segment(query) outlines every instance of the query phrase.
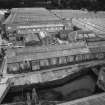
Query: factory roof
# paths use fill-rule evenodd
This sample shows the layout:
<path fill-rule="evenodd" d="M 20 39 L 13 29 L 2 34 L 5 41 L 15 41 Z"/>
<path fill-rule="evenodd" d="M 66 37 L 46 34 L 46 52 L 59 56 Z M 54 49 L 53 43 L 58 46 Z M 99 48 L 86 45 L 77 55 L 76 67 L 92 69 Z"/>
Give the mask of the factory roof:
<path fill-rule="evenodd" d="M 47 23 L 51 21 L 59 21 L 60 19 L 51 13 L 46 9 L 42 8 L 15 8 L 11 10 L 11 14 L 10 15 L 4 23 L 4 24 L 9 25 L 19 25 L 20 24 L 29 25 L 34 23 L 35 24 L 39 24 L 44 22 L 48 22 Z"/>
<path fill-rule="evenodd" d="M 43 8 L 41 8 L 37 7 L 39 8 L 36 7 L 34 8 L 13 8 L 11 9 L 11 13 L 37 13 L 35 12 L 39 13 L 37 12 L 43 13 L 43 12 L 47 13 L 50 12 L 46 10 L 48 9 Z"/>
<path fill-rule="evenodd" d="M 87 13 L 87 11 L 75 10 L 51 10 L 52 13 L 61 18 L 70 19 L 76 17 L 81 17 L 86 15 Z"/>
<path fill-rule="evenodd" d="M 90 19 L 99 18 L 105 18 L 105 12 L 102 11 L 98 12 L 94 13 L 96 12 L 91 12 L 80 10 L 72 10 L 68 9 L 70 10 L 51 10 L 52 13 L 61 18 L 69 19 L 74 18 L 92 18 Z"/>
<path fill-rule="evenodd" d="M 100 28 L 103 28 L 104 31 L 105 27 L 105 18 L 96 18 L 94 19 L 86 19 L 88 20 L 85 22 L 90 23 L 94 25 L 95 25 Z M 84 21 L 85 21 L 85 20 L 84 19 Z"/>
<path fill-rule="evenodd" d="M 90 18 L 86 19 L 88 18 L 80 19 L 82 18 L 75 19 L 75 17 L 72 21 L 73 24 L 79 28 L 82 28 L 84 31 L 84 29 L 91 30 L 96 33 L 99 34 L 105 34 L 105 18 Z"/>

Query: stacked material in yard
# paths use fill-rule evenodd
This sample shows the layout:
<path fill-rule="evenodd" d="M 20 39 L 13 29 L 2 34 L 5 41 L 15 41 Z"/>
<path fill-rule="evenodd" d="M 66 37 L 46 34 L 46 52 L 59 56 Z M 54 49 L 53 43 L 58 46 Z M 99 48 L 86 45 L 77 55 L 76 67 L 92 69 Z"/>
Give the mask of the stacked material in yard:
<path fill-rule="evenodd" d="M 74 18 L 87 18 L 88 20 L 88 18 L 92 19 L 97 18 L 105 18 L 105 12 L 102 11 L 98 12 L 94 13 L 96 12 L 91 12 L 80 10 L 51 10 L 52 13 L 61 18 L 69 19 Z"/>

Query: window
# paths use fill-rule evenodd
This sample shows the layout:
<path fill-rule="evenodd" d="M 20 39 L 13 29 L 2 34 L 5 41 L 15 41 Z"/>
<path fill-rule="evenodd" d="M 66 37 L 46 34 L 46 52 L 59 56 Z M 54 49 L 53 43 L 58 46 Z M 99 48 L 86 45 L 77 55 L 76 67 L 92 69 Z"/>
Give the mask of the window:
<path fill-rule="evenodd" d="M 100 46 L 99 51 L 104 52 L 105 52 L 105 47 L 101 47 Z"/>
<path fill-rule="evenodd" d="M 68 64 L 69 62 L 73 62 L 74 60 L 74 56 L 68 56 L 67 59 Z"/>
<path fill-rule="evenodd" d="M 97 53 L 96 56 L 97 59 L 103 59 L 104 58 L 104 54 L 102 53 Z"/>
<path fill-rule="evenodd" d="M 12 64 L 8 64 L 7 68 L 7 72 L 10 73 L 14 73 L 19 72 L 19 64 L 17 63 L 10 63 Z"/>
<path fill-rule="evenodd" d="M 94 53 L 91 53 L 90 56 L 91 61 L 92 60 L 96 58 Z"/>
<path fill-rule="evenodd" d="M 67 61 L 66 57 L 60 57 L 59 60 L 59 64 L 63 64 L 67 63 Z"/>
<path fill-rule="evenodd" d="M 35 30 L 40 31 L 40 29 L 38 28 Z"/>
<path fill-rule="evenodd" d="M 40 68 L 39 61 L 31 61 L 32 67 L 33 72 L 35 70 L 39 70 Z"/>
<path fill-rule="evenodd" d="M 88 35 L 86 34 L 84 34 L 84 38 L 88 38 Z"/>
<path fill-rule="evenodd" d="M 80 61 L 84 60 L 84 59 L 83 55 L 76 55 L 75 59 L 77 62 Z"/>
<path fill-rule="evenodd" d="M 85 54 L 85 60 L 90 60 L 91 59 L 90 56 L 91 58 L 90 54 Z"/>
<path fill-rule="evenodd" d="M 51 58 L 50 61 L 51 65 L 57 65 L 57 58 Z"/>
<path fill-rule="evenodd" d="M 81 55 L 77 55 L 75 59 L 77 61 L 83 61 L 91 59 L 93 59 L 93 57 L 89 54 L 83 54 Z"/>
<path fill-rule="evenodd" d="M 97 36 L 93 33 L 89 33 L 91 34 L 88 34 L 89 38 L 92 38 Z"/>
<path fill-rule="evenodd" d="M 28 70 L 28 72 L 31 68 L 30 63 L 29 61 L 24 61 L 20 63 L 20 66 L 21 72 L 24 72 Z"/>
<path fill-rule="evenodd" d="M 33 31 L 36 31 L 36 29 L 33 29 Z"/>
<path fill-rule="evenodd" d="M 78 34 L 77 39 L 78 40 L 83 40 L 83 34 Z"/>
<path fill-rule="evenodd" d="M 59 27 L 59 31 L 64 29 L 63 28 L 63 27 Z M 70 28 L 70 27 L 69 26 L 69 28 Z"/>
<path fill-rule="evenodd" d="M 46 28 L 47 32 L 49 29 L 50 28 Z"/>
<path fill-rule="evenodd" d="M 49 61 L 46 59 L 42 60 L 40 60 L 40 66 L 44 67 L 45 66 L 49 66 Z"/>

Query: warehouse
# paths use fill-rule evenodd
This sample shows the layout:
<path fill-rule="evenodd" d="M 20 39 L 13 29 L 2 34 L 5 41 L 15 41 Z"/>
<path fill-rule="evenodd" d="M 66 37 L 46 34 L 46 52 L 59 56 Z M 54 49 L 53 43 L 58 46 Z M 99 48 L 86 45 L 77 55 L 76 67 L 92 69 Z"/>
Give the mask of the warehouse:
<path fill-rule="evenodd" d="M 16 9 L 18 8 L 15 8 L 11 10 L 11 14 L 8 18 L 4 23 L 6 26 L 6 30 L 9 31 L 13 31 L 15 30 L 19 32 L 16 32 L 21 34 L 21 30 L 24 31 L 28 29 L 29 31 L 32 30 L 32 32 L 37 31 L 44 30 L 49 31 L 58 30 L 62 29 L 63 25 L 61 22 L 61 20 L 57 17 L 49 12 L 47 9 L 43 8 L 23 8 L 25 9 L 20 8 Z"/>

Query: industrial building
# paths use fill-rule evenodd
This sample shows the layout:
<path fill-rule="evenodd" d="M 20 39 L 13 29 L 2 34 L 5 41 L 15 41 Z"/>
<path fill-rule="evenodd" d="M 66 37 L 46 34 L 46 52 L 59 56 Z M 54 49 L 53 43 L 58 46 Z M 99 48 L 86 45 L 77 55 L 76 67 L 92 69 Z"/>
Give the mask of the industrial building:
<path fill-rule="evenodd" d="M 58 9 L 54 10 L 50 10 L 43 8 L 13 8 L 9 10 L 10 12 L 9 16 L 5 19 L 5 15 L 3 20 L 1 20 L 1 52 L 2 60 L 0 64 L 0 91 L 0 104 L 3 105 L 83 105 L 81 104 L 88 105 L 96 105 L 96 103 L 104 105 L 105 101 L 104 97 L 105 97 L 105 65 L 105 35 L 104 31 L 105 13 L 103 12 L 97 12 L 97 13 L 80 10 L 60 10 Z"/>

